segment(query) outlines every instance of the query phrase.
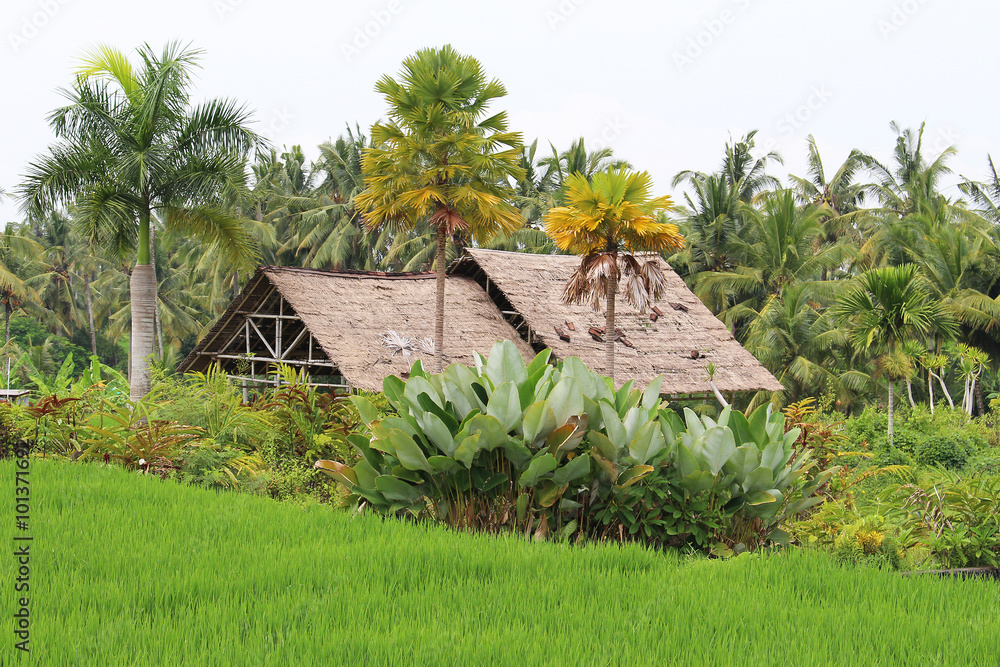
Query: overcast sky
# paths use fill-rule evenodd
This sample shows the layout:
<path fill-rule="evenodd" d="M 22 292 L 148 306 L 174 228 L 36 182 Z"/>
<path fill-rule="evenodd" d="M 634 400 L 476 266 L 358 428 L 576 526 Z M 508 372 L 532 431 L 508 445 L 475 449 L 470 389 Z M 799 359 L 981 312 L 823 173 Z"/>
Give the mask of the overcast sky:
<path fill-rule="evenodd" d="M 256 110 L 256 129 L 278 146 L 300 144 L 313 157 L 316 145 L 343 132 L 346 124 L 358 123 L 364 131 L 384 114 L 384 101 L 372 89 L 381 74 L 398 72 L 402 59 L 421 47 L 448 44 L 481 60 L 488 74 L 504 82 L 509 93 L 495 107 L 508 110 L 513 128 L 548 152 L 548 141 L 564 150 L 575 137 L 586 137 L 588 148 L 610 144 L 616 155 L 651 173 L 659 194 L 671 194 L 672 175 L 683 169 L 715 170 L 727 139 L 758 128 L 758 144 L 779 150 L 787 165 L 775 173 L 805 175 L 805 137 L 815 135 L 830 174 L 854 146 L 888 159 L 894 140 L 889 121 L 915 127 L 925 121 L 927 145 L 935 152 L 954 144 L 960 153 L 951 163 L 956 172 L 978 179 L 986 177 L 987 154 L 1000 158 L 994 91 L 1000 52 L 994 45 L 1000 2 L 983 0 L 716 0 L 702 2 L 667 0 L 508 0 L 502 3 L 453 0 L 361 0 L 323 3 L 300 0 L 175 0 L 171 3 L 112 0 L 4 0 L 0 46 L 4 89 L 0 186 L 10 191 L 19 181 L 27 163 L 53 140 L 45 116 L 63 102 L 57 89 L 70 85 L 76 59 L 95 45 L 105 43 L 130 51 L 145 41 L 157 49 L 170 40 L 183 40 L 205 51 L 195 86 L 195 97 L 232 97 Z M 7 200 L 0 205 L 0 220 L 19 219 L 17 207 Z"/>

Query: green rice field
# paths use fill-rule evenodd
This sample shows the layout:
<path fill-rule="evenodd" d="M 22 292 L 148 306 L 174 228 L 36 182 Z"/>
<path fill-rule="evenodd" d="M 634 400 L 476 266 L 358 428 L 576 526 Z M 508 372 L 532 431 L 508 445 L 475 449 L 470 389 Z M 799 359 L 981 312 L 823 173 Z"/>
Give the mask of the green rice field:
<path fill-rule="evenodd" d="M 31 657 L 16 651 L 9 619 L 0 651 L 2 665 L 634 665 L 1000 665 L 1000 584 L 987 581 L 956 581 L 841 568 L 820 553 L 798 551 L 770 556 L 745 555 L 729 561 L 685 560 L 631 546 L 538 544 L 514 537 L 475 536 L 310 506 L 304 508 L 246 495 L 204 491 L 103 466 L 34 461 L 31 470 Z M 15 607 L 15 560 L 8 554 L 0 562 L 3 577 L 2 614 L 11 620 Z M 16 531 L 12 502 L 4 500 L 2 520 L 8 548 Z M 13 499 L 14 464 L 0 461 L 1 488 Z"/>

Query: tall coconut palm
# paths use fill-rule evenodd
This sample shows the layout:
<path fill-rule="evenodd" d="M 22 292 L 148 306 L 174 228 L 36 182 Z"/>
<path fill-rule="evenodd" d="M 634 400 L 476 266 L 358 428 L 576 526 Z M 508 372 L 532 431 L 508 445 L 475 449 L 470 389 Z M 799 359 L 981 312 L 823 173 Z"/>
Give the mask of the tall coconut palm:
<path fill-rule="evenodd" d="M 257 135 L 248 128 L 249 112 L 231 100 L 211 100 L 193 106 L 190 100 L 191 71 L 197 64 L 200 51 L 171 42 L 158 54 L 147 44 L 138 49 L 139 65 L 136 69 L 122 51 L 105 45 L 85 56 L 72 88 L 64 92 L 70 103 L 52 113 L 48 119 L 59 141 L 31 165 L 20 191 L 24 210 L 34 216 L 61 205 L 75 204 L 81 225 L 92 243 L 123 257 L 136 257 L 129 288 L 131 304 L 130 395 L 136 401 L 150 390 L 148 357 L 153 352 L 156 280 L 151 262 L 150 236 L 153 217 L 159 215 L 168 230 L 181 232 L 215 245 L 237 262 L 253 260 L 255 246 L 234 211 L 235 200 L 246 191 L 244 171 L 247 154 L 261 143 Z"/>
<path fill-rule="evenodd" d="M 891 444 L 893 434 L 894 396 L 894 380 L 905 378 L 910 368 L 897 353 L 907 338 L 936 331 L 948 337 L 955 333 L 957 325 L 940 303 L 931 297 L 914 264 L 870 269 L 857 278 L 854 285 L 841 296 L 834 307 L 834 313 L 846 326 L 850 339 L 858 350 L 878 354 L 876 367 L 888 380 L 888 437 Z"/>
<path fill-rule="evenodd" d="M 366 189 L 354 199 L 370 230 L 386 226 L 404 231 L 428 222 L 435 228 L 437 285 L 434 344 L 437 371 L 442 369 L 444 356 L 444 309 L 447 244 L 459 229 L 483 244 L 498 233 L 510 232 L 524 225 L 520 213 L 509 202 L 514 193 L 507 179 L 523 177 L 518 164 L 522 148 L 521 134 L 509 131 L 506 111 L 485 116 L 490 104 L 507 93 L 498 80 L 488 80 L 480 63 L 474 58 L 457 53 L 449 44 L 439 49 L 423 49 L 404 60 L 398 81 L 387 75 L 378 81 L 375 90 L 383 95 L 388 105 L 388 121 L 372 125 L 371 134 L 372 146 L 363 151 L 362 164 Z"/>
<path fill-rule="evenodd" d="M 763 155 L 757 155 L 755 139 L 758 130 L 752 130 L 735 143 L 731 140 L 725 144 L 723 160 L 718 175 L 725 180 L 729 187 L 737 192 L 737 199 L 747 204 L 759 193 L 781 187 L 778 179 L 766 173 L 768 163 L 773 162 L 782 164 L 783 160 L 779 153 L 771 151 Z M 675 175 L 673 183 L 674 188 L 685 182 L 703 181 L 708 178 L 708 173 L 686 170 Z"/>
<path fill-rule="evenodd" d="M 623 286 L 625 300 L 638 309 L 646 309 L 651 301 L 662 297 L 665 289 L 665 278 L 658 259 L 639 259 L 633 253 L 648 251 L 658 252 L 678 250 L 685 243 L 676 226 L 659 218 L 673 205 L 669 196 L 652 197 L 652 180 L 647 172 L 634 173 L 622 168 L 613 168 L 595 175 L 589 180 L 580 172 L 567 178 L 566 206 L 551 208 L 545 216 L 545 229 L 559 248 L 582 256 L 581 263 L 565 287 L 564 300 L 568 303 L 590 303 L 596 312 L 603 297 L 606 305 L 605 347 L 607 375 L 614 380 L 615 324 L 616 297 Z"/>
<path fill-rule="evenodd" d="M 816 239 L 822 234 L 821 220 L 829 213 L 825 207 L 812 205 L 799 206 L 791 189 L 760 195 L 756 206 L 741 204 L 739 210 L 744 222 L 740 235 L 729 242 L 733 267 L 725 271 L 708 271 L 698 274 L 693 280 L 695 293 L 705 301 L 720 306 L 718 314 L 737 332 L 742 322 L 760 308 L 770 295 L 778 294 L 784 286 L 817 280 L 825 273 L 842 265 L 853 255 L 854 250 L 849 241 L 843 240 L 833 245 L 817 247 Z"/>

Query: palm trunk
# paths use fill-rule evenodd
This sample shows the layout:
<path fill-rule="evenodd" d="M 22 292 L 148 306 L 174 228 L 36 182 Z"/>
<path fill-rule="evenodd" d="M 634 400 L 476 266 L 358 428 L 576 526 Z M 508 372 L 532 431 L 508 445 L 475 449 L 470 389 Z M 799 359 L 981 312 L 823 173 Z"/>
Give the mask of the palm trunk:
<path fill-rule="evenodd" d="M 948 401 L 950 407 L 954 409 L 954 402 L 949 390 L 941 375 L 937 375 L 937 378 Z"/>
<path fill-rule="evenodd" d="M 907 392 L 908 398 L 912 409 L 916 407 L 914 399 L 913 400 L 912 385 L 911 381 L 908 377 L 906 380 Z"/>
<path fill-rule="evenodd" d="M 90 281 L 86 276 L 84 279 L 85 287 L 85 297 L 87 312 L 92 355 L 98 356 L 95 326 L 93 311 Z"/>
<path fill-rule="evenodd" d="M 605 335 L 606 369 L 607 376 L 614 382 L 615 368 L 614 360 L 615 354 L 615 311 L 617 288 L 617 263 L 611 270 L 607 286 L 606 297 L 606 318 Z"/>
<path fill-rule="evenodd" d="M 933 373 L 928 370 L 928 389 L 929 403 L 930 411 L 933 416 L 934 413 L 934 407 L 933 384 Z"/>
<path fill-rule="evenodd" d="M 435 340 L 435 372 L 439 373 L 443 371 L 444 343 L 444 318 L 446 275 L 446 253 L 447 237 L 443 222 L 437 224 L 437 253 L 435 265 L 436 275 Z"/>
<path fill-rule="evenodd" d="M 130 399 L 137 402 L 150 392 L 151 385 L 149 358 L 153 353 L 157 282 L 155 272 L 151 263 L 150 215 L 148 205 L 140 215 L 137 254 L 137 263 L 130 277 L 131 326 L 130 347 Z"/>
<path fill-rule="evenodd" d="M 158 358 L 163 359 L 163 347 L 162 324 L 158 295 L 155 295 L 155 323 L 158 347 Z M 150 234 L 151 259 L 150 264 L 153 269 L 154 280 L 156 280 L 155 240 L 155 229 L 151 229 Z"/>
<path fill-rule="evenodd" d="M 980 415 L 986 415 L 986 408 L 982 391 L 982 383 L 976 383 L 975 388 L 975 395 Z"/>
<path fill-rule="evenodd" d="M 10 390 L 10 375 L 11 363 L 9 346 L 10 340 L 10 317 L 12 308 L 8 299 L 4 306 L 5 320 L 5 342 L 4 347 L 6 360 L 6 388 Z"/>
<path fill-rule="evenodd" d="M 894 381 L 889 379 L 888 384 L 888 441 L 891 448 L 893 442 L 894 422 Z"/>
<path fill-rule="evenodd" d="M 130 354 L 131 360 L 130 383 L 130 396 L 132 401 L 138 401 L 150 392 L 151 385 L 149 362 L 154 350 L 154 324 L 156 309 L 156 285 L 155 274 L 150 264 L 140 264 L 135 267 L 130 278 L 131 324 Z"/>

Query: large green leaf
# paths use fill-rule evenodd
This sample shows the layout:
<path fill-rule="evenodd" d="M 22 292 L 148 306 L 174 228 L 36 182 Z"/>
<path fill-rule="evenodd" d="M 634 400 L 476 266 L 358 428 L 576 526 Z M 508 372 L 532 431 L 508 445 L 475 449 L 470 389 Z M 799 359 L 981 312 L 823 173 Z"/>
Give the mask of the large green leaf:
<path fill-rule="evenodd" d="M 742 487 L 748 475 L 754 470 L 760 466 L 759 453 L 756 445 L 751 442 L 738 447 L 734 453 L 727 462 L 723 469 L 727 472 L 734 475 L 736 480 Z"/>
<path fill-rule="evenodd" d="M 452 410 L 457 414 L 459 418 L 464 420 L 467 415 L 474 410 L 479 409 L 480 405 L 473 390 L 470 387 L 467 392 L 462 389 L 452 382 L 446 380 L 443 384 L 443 390 L 446 400 L 452 405 Z"/>
<path fill-rule="evenodd" d="M 448 428 L 453 433 L 457 433 L 459 426 L 459 421 L 452 413 L 436 403 L 433 400 L 427 393 L 422 392 L 418 397 L 418 401 L 421 408 L 425 411 L 435 414 Z M 438 379 L 441 376 L 433 376 Z"/>
<path fill-rule="evenodd" d="M 409 421 L 398 416 L 390 415 L 375 423 L 383 429 L 386 436 L 392 429 L 397 429 L 407 433 L 411 436 L 416 436 L 418 431 Z"/>
<path fill-rule="evenodd" d="M 447 456 L 452 456 L 454 455 L 457 444 L 451 431 L 437 415 L 431 412 L 424 412 L 419 415 L 419 421 L 425 435 L 431 442 Z"/>
<path fill-rule="evenodd" d="M 485 373 L 497 388 L 504 383 L 512 383 L 516 386 L 528 379 L 527 370 L 523 358 L 514 343 L 508 340 L 496 342 L 490 353 L 485 368 Z"/>
<path fill-rule="evenodd" d="M 777 498 L 768 491 L 762 490 L 756 490 L 748 494 L 746 501 L 748 505 L 754 505 L 752 506 L 767 504 L 776 502 Z"/>
<path fill-rule="evenodd" d="M 638 482 L 656 470 L 652 466 L 646 465 L 636 465 L 622 472 L 618 477 L 615 484 L 618 488 L 623 489 L 628 487 Z"/>
<path fill-rule="evenodd" d="M 769 405 L 763 405 L 756 409 L 751 415 L 748 420 L 749 432 L 750 436 L 759 448 L 765 448 L 769 441 L 767 433 L 767 424 L 769 413 Z"/>
<path fill-rule="evenodd" d="M 587 415 L 584 414 L 578 418 L 570 418 L 569 422 L 563 426 L 551 432 L 547 437 L 544 445 L 553 456 L 558 450 L 566 451 L 574 449 L 581 443 L 587 431 Z"/>
<path fill-rule="evenodd" d="M 678 444 L 678 465 L 682 479 L 688 476 L 692 473 L 702 469 L 697 458 L 691 450 L 682 442 Z"/>
<path fill-rule="evenodd" d="M 684 414 L 687 430 L 691 437 L 697 439 L 704 433 L 705 428 L 701 419 L 689 408 L 684 408 Z"/>
<path fill-rule="evenodd" d="M 451 474 L 461 469 L 461 465 L 453 459 L 445 456 L 428 456 L 428 461 L 435 473 L 440 473 Z"/>
<path fill-rule="evenodd" d="M 476 414 L 468 422 L 465 428 L 470 434 L 479 433 L 481 436 L 479 442 L 479 447 L 484 450 L 490 451 L 506 443 L 509 438 L 503 424 L 496 418 L 490 415 Z"/>
<path fill-rule="evenodd" d="M 632 390 L 633 380 L 628 380 L 615 394 L 615 406 L 619 415 L 624 415 L 628 410 L 637 405 L 641 399 L 641 392 L 637 390 Z"/>
<path fill-rule="evenodd" d="M 412 470 L 408 469 L 401 465 L 395 465 L 391 471 L 392 475 L 398 479 L 418 485 L 424 481 L 420 471 Z"/>
<path fill-rule="evenodd" d="M 775 441 L 767 445 L 762 454 L 761 459 L 761 466 L 769 468 L 776 473 L 783 467 L 787 461 L 786 454 L 783 445 L 780 441 Z"/>
<path fill-rule="evenodd" d="M 549 360 L 551 357 L 551 349 L 545 348 L 534 357 L 527 367 L 526 372 L 529 378 L 540 370 L 549 366 Z"/>
<path fill-rule="evenodd" d="M 773 473 L 771 469 L 767 467 L 761 466 L 751 472 L 746 478 L 743 484 L 743 488 L 744 492 L 749 493 L 753 491 L 769 489 L 773 487 Z"/>
<path fill-rule="evenodd" d="M 478 488 L 481 492 L 486 493 L 508 481 L 508 476 L 503 473 L 493 473 L 486 478 Z"/>
<path fill-rule="evenodd" d="M 522 428 L 525 443 L 531 446 L 535 446 L 546 438 L 557 427 L 555 416 L 553 412 L 546 401 L 539 401 L 528 406 L 523 415 Z"/>
<path fill-rule="evenodd" d="M 641 427 L 648 422 L 648 416 L 647 412 L 639 407 L 633 407 L 627 411 L 622 422 L 625 429 L 625 443 L 631 443 Z"/>
<path fill-rule="evenodd" d="M 463 439 L 457 448 L 454 454 L 454 458 L 464 464 L 467 469 L 471 467 L 476 454 L 480 448 L 479 442 L 481 437 L 480 433 L 476 433 Z"/>
<path fill-rule="evenodd" d="M 383 392 L 389 402 L 398 410 L 402 410 L 406 407 L 403 402 L 403 395 L 405 388 L 405 382 L 397 376 L 388 376 L 383 379 Z"/>
<path fill-rule="evenodd" d="M 630 458 L 637 464 L 645 464 L 656 456 L 664 448 L 664 441 L 658 423 L 651 421 L 639 428 L 629 447 Z"/>
<path fill-rule="evenodd" d="M 370 400 L 363 396 L 357 395 L 351 395 L 350 399 L 357 409 L 360 417 L 365 424 L 369 425 L 373 422 L 379 419 L 379 411 Z"/>
<path fill-rule="evenodd" d="M 432 401 L 440 407 L 444 407 L 442 397 L 429 381 L 423 377 L 417 376 L 407 380 L 403 394 L 403 399 L 415 410 L 422 410 L 419 400 L 420 394 L 426 393 Z"/>
<path fill-rule="evenodd" d="M 379 455 L 374 452 L 370 446 L 370 439 L 362 434 L 352 434 L 347 437 L 349 442 L 362 459 L 372 465 L 378 465 Z"/>
<path fill-rule="evenodd" d="M 554 471 L 557 467 L 557 463 L 555 458 L 552 454 L 546 453 L 533 459 L 526 469 L 521 475 L 519 479 L 519 484 L 522 488 L 535 486 L 543 477 Z"/>
<path fill-rule="evenodd" d="M 728 422 L 729 427 L 732 431 L 738 447 L 751 443 L 756 444 L 756 440 L 751 434 L 751 430 L 749 422 L 742 412 L 738 411 L 733 411 L 730 416 Z"/>
<path fill-rule="evenodd" d="M 618 449 L 607 436 L 597 431 L 590 431 L 587 436 L 589 443 L 593 446 L 607 459 L 611 461 L 617 461 L 618 457 Z"/>
<path fill-rule="evenodd" d="M 591 460 L 588 454 L 581 454 L 556 470 L 553 475 L 553 479 L 556 484 L 564 484 L 583 477 L 589 473 L 591 468 L 590 463 Z"/>
<path fill-rule="evenodd" d="M 547 399 L 550 407 L 553 411 L 558 425 L 566 424 L 570 417 L 579 416 L 584 413 L 583 396 L 578 383 L 574 378 L 567 377 L 561 379 L 553 388 Z"/>
<path fill-rule="evenodd" d="M 502 424 L 505 432 L 510 432 L 520 423 L 522 412 L 520 400 L 517 388 L 513 382 L 505 382 L 498 385 L 489 400 L 486 413 L 495 418 Z"/>
<path fill-rule="evenodd" d="M 414 504 L 420 501 L 422 496 L 417 488 L 390 475 L 382 475 L 376 478 L 375 483 L 376 489 L 390 501 L 403 502 L 409 504 Z"/>
<path fill-rule="evenodd" d="M 353 467 L 359 487 L 364 489 L 375 490 L 375 480 L 379 473 L 366 460 L 362 459 L 356 463 Z"/>
<path fill-rule="evenodd" d="M 681 479 L 681 485 L 693 495 L 712 488 L 715 483 L 715 476 L 710 472 L 706 470 L 697 470 L 686 476 Z"/>
<path fill-rule="evenodd" d="M 409 435 L 402 431 L 394 429 L 390 433 L 390 440 L 395 450 L 395 455 L 399 460 L 402 466 L 409 470 L 418 470 L 426 472 L 433 472 L 423 452 L 414 440 Z"/>
<path fill-rule="evenodd" d="M 664 377 L 661 375 L 655 378 L 647 387 L 643 393 L 641 401 L 641 406 L 646 410 L 655 413 L 654 411 L 659 407 L 660 401 L 660 392 Z"/>
<path fill-rule="evenodd" d="M 626 430 L 622 421 L 614 407 L 603 401 L 600 404 L 604 425 L 604 429 L 610 439 L 615 445 L 617 449 L 623 448 L 630 442 L 626 437 Z"/>
<path fill-rule="evenodd" d="M 535 393 L 538 385 L 551 375 L 553 369 L 549 366 L 545 366 L 536 370 L 533 374 L 529 375 L 528 379 L 518 387 L 518 392 L 522 409 L 527 409 L 527 407 L 536 401 Z"/>
<path fill-rule="evenodd" d="M 707 430 L 703 437 L 703 446 L 701 450 L 701 455 L 710 472 L 715 476 L 719 474 L 725 464 L 736 451 L 736 446 L 731 429 L 723 427 L 715 427 Z"/>
<path fill-rule="evenodd" d="M 507 458 L 517 470 L 521 470 L 532 459 L 532 453 L 523 443 L 518 440 L 510 437 L 503 446 Z"/>
<path fill-rule="evenodd" d="M 541 484 L 536 494 L 535 499 L 537 505 L 544 508 L 551 507 L 562 495 L 569 486 L 565 483 L 560 484 L 552 480 L 547 480 Z"/>
<path fill-rule="evenodd" d="M 478 393 L 476 392 L 475 387 L 480 385 L 480 381 L 474 372 L 467 367 L 461 364 L 452 364 L 444 371 L 444 381 L 453 385 L 465 396 L 474 407 L 479 407 L 480 411 L 485 410 L 486 403 L 485 399 L 481 401 Z"/>

